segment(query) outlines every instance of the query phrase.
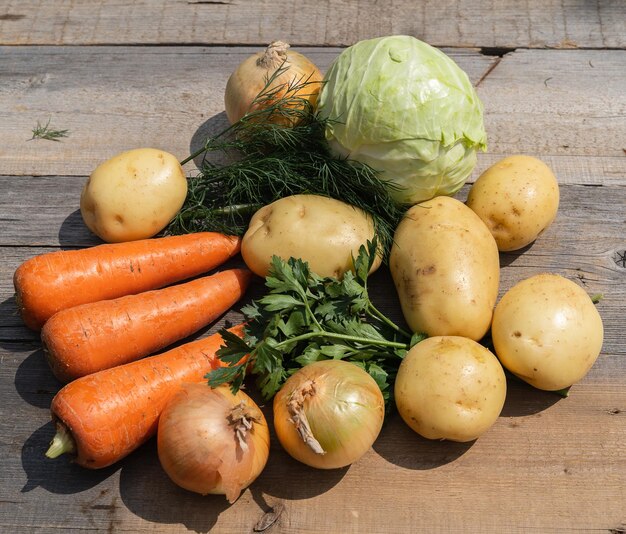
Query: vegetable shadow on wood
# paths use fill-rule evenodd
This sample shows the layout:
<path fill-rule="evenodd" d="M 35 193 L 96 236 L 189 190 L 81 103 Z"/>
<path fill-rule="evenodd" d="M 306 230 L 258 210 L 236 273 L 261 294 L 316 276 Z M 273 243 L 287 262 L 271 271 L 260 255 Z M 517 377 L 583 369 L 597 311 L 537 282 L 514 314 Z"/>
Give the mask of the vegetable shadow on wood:
<path fill-rule="evenodd" d="M 98 245 L 104 243 L 98 237 L 91 233 L 83 221 L 80 209 L 77 209 L 67 216 L 59 228 L 58 239 L 60 248 L 64 250 L 87 247 Z"/>
<path fill-rule="evenodd" d="M 204 121 L 193 134 L 190 143 L 190 154 L 193 154 L 203 148 L 207 139 L 218 134 L 229 126 L 229 123 L 225 112 L 221 112 Z M 213 152 L 209 156 L 214 163 L 224 163 L 227 159 L 222 154 Z M 195 165 L 200 169 L 203 162 L 204 154 L 201 154 L 193 160 Z"/>
<path fill-rule="evenodd" d="M 507 380 L 507 392 L 504 406 L 499 417 L 518 417 L 536 414 L 548 408 L 563 398 L 559 393 L 555 392 L 542 391 L 531 386 L 510 372 L 506 369 L 504 369 Z M 496 354 L 491 337 L 490 331 L 480 342 L 494 354 Z"/>
<path fill-rule="evenodd" d="M 15 388 L 20 397 L 29 404 L 36 407 L 49 409 L 53 397 L 63 385 L 55 379 L 45 360 L 43 349 L 39 348 L 23 359 L 17 368 L 14 381 Z"/>
<path fill-rule="evenodd" d="M 0 324 L 0 346 L 13 352 L 14 351 L 32 350 L 29 342 L 34 341 L 38 342 L 38 335 L 25 326 L 18 312 L 15 297 L 11 296 L 0 303 L 0 316 L 3 320 Z M 28 349 L 15 346 L 25 342 L 29 343 Z"/>
<path fill-rule="evenodd" d="M 507 372 L 507 394 L 505 403 L 502 411 L 499 417 L 520 417 L 537 414 L 547 409 L 563 399 L 559 393 L 539 390 L 525 383 Z"/>
<path fill-rule="evenodd" d="M 341 481 L 348 471 L 349 467 L 334 469 L 316 469 L 299 462 L 290 456 L 282 447 L 277 438 L 274 428 L 273 404 L 270 400 L 264 404 L 257 392 L 248 392 L 259 405 L 264 413 L 270 429 L 270 453 L 267 465 L 256 481 L 251 485 L 250 490 L 255 501 L 266 514 L 276 503 L 265 500 L 267 495 L 278 499 L 295 500 L 308 499 L 325 493 Z"/>
<path fill-rule="evenodd" d="M 40 487 L 52 493 L 59 494 L 74 494 L 83 492 L 98 485 L 113 474 L 122 464 L 99 470 L 87 470 L 69 461 L 67 457 L 63 457 L 53 460 L 48 459 L 44 454 L 55 431 L 53 422 L 48 422 L 33 432 L 23 445 L 21 452 L 22 467 L 28 479 L 20 492 L 26 493 Z"/>
<path fill-rule="evenodd" d="M 431 470 L 455 461 L 467 452 L 476 441 L 462 443 L 450 441 L 431 440 L 424 438 L 410 429 L 402 420 L 399 414 L 396 412 L 390 415 L 373 447 L 378 454 L 390 463 L 407 469 L 418 470 Z"/>
<path fill-rule="evenodd" d="M 272 435 L 269 460 L 264 470 L 256 481 L 249 487 L 254 499 L 265 513 L 274 505 L 267 500 L 266 496 L 293 501 L 312 498 L 325 493 L 338 484 L 348 471 L 349 467 L 343 467 L 339 469 L 316 469 L 303 464 L 292 458 L 283 450 L 273 434 Z"/>
<path fill-rule="evenodd" d="M 524 253 L 532 248 L 535 242 L 529 244 L 522 248 L 515 251 L 505 252 L 499 252 L 500 266 L 502 268 L 507 267 L 511 265 L 521 257 Z"/>
<path fill-rule="evenodd" d="M 156 440 L 153 438 L 125 459 L 120 475 L 119 486 L 120 497 L 129 511 L 147 521 L 164 524 L 183 524 L 187 529 L 200 533 L 209 532 L 215 524 L 220 514 L 230 506 L 224 495 L 209 495 L 203 496 L 183 489 L 177 486 L 170 480 L 160 464 L 157 453 Z"/>
<path fill-rule="evenodd" d="M 254 499 L 265 513 L 274 505 L 267 502 L 265 495 L 287 500 L 296 500 L 309 499 L 323 494 L 339 483 L 349 470 L 349 466 L 330 470 L 313 468 L 299 462 L 292 458 L 281 448 L 279 443 L 272 437 L 270 456 L 266 468 L 256 481 L 251 485 L 250 490 Z"/>

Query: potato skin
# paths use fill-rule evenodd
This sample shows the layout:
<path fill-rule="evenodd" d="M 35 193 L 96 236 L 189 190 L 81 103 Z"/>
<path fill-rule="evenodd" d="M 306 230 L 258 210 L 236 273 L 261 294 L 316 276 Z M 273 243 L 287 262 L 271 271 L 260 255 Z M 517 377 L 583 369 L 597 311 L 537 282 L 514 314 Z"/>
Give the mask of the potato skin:
<path fill-rule="evenodd" d="M 414 431 L 428 439 L 445 439 L 461 442 L 475 440 L 493 425 L 502 411 L 506 396 L 506 378 L 502 367 L 495 356 L 485 347 L 474 341 L 459 336 L 437 336 L 428 338 L 411 348 L 400 365 L 394 388 L 395 401 L 401 417 Z"/>
<path fill-rule="evenodd" d="M 461 202 L 453 198 L 442 196 L 421 203 L 410 208 L 396 230 L 389 263 L 405 320 L 413 332 L 425 333 L 430 336 L 447 335 L 456 335 L 478 340 L 488 331 L 498 293 L 499 281 L 499 255 L 495 240 L 485 225 L 476 214 Z"/>
<path fill-rule="evenodd" d="M 570 386 L 584 377 L 595 362 L 601 350 L 603 341 L 603 324 L 599 313 L 587 293 L 575 283 L 557 274 L 543 273 L 520 281 L 505 293 L 495 308 L 492 327 L 492 337 L 496 354 L 504 366 L 515 375 L 538 389 L 553 391 L 560 390 Z"/>
<path fill-rule="evenodd" d="M 257 275 L 264 277 L 268 274 L 272 256 L 276 255 L 287 261 L 291 257 L 300 258 L 308 263 L 311 270 L 321 276 L 341 277 L 344 273 L 352 268 L 352 256 L 356 257 L 360 246 L 374 238 L 374 228 L 372 219 L 361 210 L 335 199 L 316 195 L 293 195 L 278 200 L 259 209 L 253 216 L 242 240 L 241 253 L 246 265 Z M 378 255 L 372 268 L 372 272 L 380 266 L 381 259 Z"/>
<path fill-rule="evenodd" d="M 80 200 L 80 208 L 84 222 L 91 231 L 107 242 L 114 243 L 148 238 L 154 236 L 166 226 L 183 205 L 187 192 L 187 181 L 182 168 L 175 156 L 162 150 L 150 148 L 140 148 L 123 152 L 97 166 L 83 187 Z"/>
<path fill-rule="evenodd" d="M 557 180 L 549 167 L 538 159 L 524 155 L 513 155 L 498 162 L 483 172 L 470 189 L 466 204 L 478 214 L 493 234 L 500 251 L 510 251 L 517 250 L 533 242 L 554 220 L 557 214 L 559 203 L 559 188 Z"/>

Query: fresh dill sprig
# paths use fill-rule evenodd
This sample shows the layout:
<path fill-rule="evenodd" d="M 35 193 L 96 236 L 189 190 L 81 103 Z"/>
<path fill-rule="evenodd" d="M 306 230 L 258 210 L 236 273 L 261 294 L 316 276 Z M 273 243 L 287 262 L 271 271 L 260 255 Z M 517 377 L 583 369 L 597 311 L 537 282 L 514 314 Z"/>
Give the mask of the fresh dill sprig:
<path fill-rule="evenodd" d="M 42 139 L 55 141 L 59 141 L 60 138 L 68 137 L 69 133 L 69 129 L 54 129 L 50 127 L 50 118 L 44 126 L 38 121 L 36 126 L 32 130 L 32 135 L 31 139 Z"/>
<path fill-rule="evenodd" d="M 226 344 L 218 350 L 218 356 L 226 365 L 207 374 L 209 385 L 214 387 L 227 382 L 235 392 L 239 389 L 248 373 L 255 375 L 263 398 L 270 399 L 277 392 L 288 377 L 306 364 L 325 359 L 343 359 L 359 365 L 374 378 L 387 402 L 391 401 L 392 385 L 400 363 L 408 349 L 425 337 L 410 333 L 395 324 L 374 306 L 368 294 L 367 278 L 376 254 L 377 246 L 375 240 L 361 247 L 354 263 L 355 269 L 346 273 L 342 279 L 320 277 L 311 271 L 305 261 L 292 258 L 286 261 L 274 256 L 266 284 L 269 291 L 266 295 L 242 309 L 246 320 L 245 333 L 242 339 L 224 329 L 220 332 Z"/>
<path fill-rule="evenodd" d="M 389 251 L 395 230 L 404 211 L 390 196 L 394 186 L 380 178 L 375 170 L 364 164 L 336 157 L 332 154 L 325 138 L 326 126 L 333 120 L 320 118 L 307 96 L 318 82 L 302 77 L 285 84 L 274 84 L 275 80 L 288 68 L 283 64 L 267 80 L 264 87 L 254 100 L 248 113 L 223 131 L 207 139 L 201 148 L 180 163 L 184 163 L 202 156 L 199 175 L 189 178 L 188 196 L 182 208 L 167 229 L 167 233 L 176 234 L 210 230 L 242 235 L 246 230 L 251 217 L 257 209 L 280 198 L 297 194 L 315 194 L 334 198 L 361 209 L 371 216 L 384 252 Z M 209 156 L 214 151 L 227 155 L 227 163 L 218 165 L 211 162 Z"/>

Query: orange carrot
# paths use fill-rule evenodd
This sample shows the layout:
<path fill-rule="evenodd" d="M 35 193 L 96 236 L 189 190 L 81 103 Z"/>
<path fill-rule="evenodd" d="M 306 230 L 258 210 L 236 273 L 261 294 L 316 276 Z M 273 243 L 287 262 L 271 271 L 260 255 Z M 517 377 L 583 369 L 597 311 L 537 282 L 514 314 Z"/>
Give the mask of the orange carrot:
<path fill-rule="evenodd" d="M 45 456 L 53 458 L 65 453 L 75 455 L 75 462 L 84 467 L 95 469 L 106 467 L 125 457 L 156 433 L 159 417 L 167 402 L 183 382 L 200 382 L 206 374 L 223 365 L 215 353 L 223 343 L 222 335 L 218 334 L 182 345 L 167 352 L 79 378 L 63 387 L 52 400 L 51 411 L 57 431 Z M 229 330 L 241 337 L 243 333 L 243 324 Z"/>
<path fill-rule="evenodd" d="M 101 245 L 79 250 L 46 253 L 27 260 L 15 271 L 14 278 L 17 305 L 24 322 L 32 330 L 39 330 L 55 312 L 81 304 L 133 294 L 166 286 L 172 283 L 204 273 L 218 266 L 239 252 L 241 238 L 210 232 L 192 234 Z"/>
<path fill-rule="evenodd" d="M 47 359 L 55 376 L 62 382 L 68 382 L 82 376 L 142 358 L 192 334 L 216 319 L 234 305 L 243 295 L 249 284 L 252 274 L 248 269 L 232 269 L 166 288 L 123 297 L 75 306 L 58 312 L 46 322 L 41 332 L 42 341 Z"/>

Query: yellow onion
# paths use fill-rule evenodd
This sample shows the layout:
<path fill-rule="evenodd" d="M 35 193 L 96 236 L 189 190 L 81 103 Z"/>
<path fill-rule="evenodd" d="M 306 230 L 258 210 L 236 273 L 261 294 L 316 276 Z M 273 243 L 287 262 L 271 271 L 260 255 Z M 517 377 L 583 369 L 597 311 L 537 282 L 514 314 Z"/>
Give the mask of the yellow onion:
<path fill-rule="evenodd" d="M 231 75 L 226 85 L 225 98 L 225 109 L 228 119 L 231 124 L 239 120 L 247 113 L 268 107 L 283 97 L 291 101 L 292 106 L 302 106 L 302 99 L 308 100 L 314 109 L 316 104 L 323 76 L 315 64 L 303 55 L 289 49 L 289 45 L 281 41 L 274 41 L 262 52 L 257 53 L 244 60 Z M 286 116 L 277 113 L 269 118 L 270 122 L 285 125 L 292 125 L 297 121 L 294 115 Z M 254 102 L 276 72 L 282 66 L 281 72 L 277 74 L 264 92 L 267 94 L 271 93 L 271 98 Z M 298 90 L 290 90 L 295 86 Z"/>
<path fill-rule="evenodd" d="M 269 454 L 269 431 L 267 423 L 261 411 L 251 398 L 241 391 L 234 395 L 226 385 L 213 389 L 204 382 L 183 384 L 181 388 L 170 400 L 160 416 L 157 439 L 159 459 L 163 468 L 174 483 L 188 490 L 202 494 L 224 494 L 230 503 L 234 502 L 243 490 L 255 480 L 265 467 Z"/>
<path fill-rule="evenodd" d="M 273 405 L 275 431 L 282 446 L 292 457 L 310 466 L 322 469 L 331 469 L 347 466 L 362 457 L 370 448 L 380 433 L 384 417 L 384 400 L 379 387 L 371 376 L 355 364 L 340 360 L 327 360 L 312 363 L 299 370 L 288 379 L 275 397 Z"/>

